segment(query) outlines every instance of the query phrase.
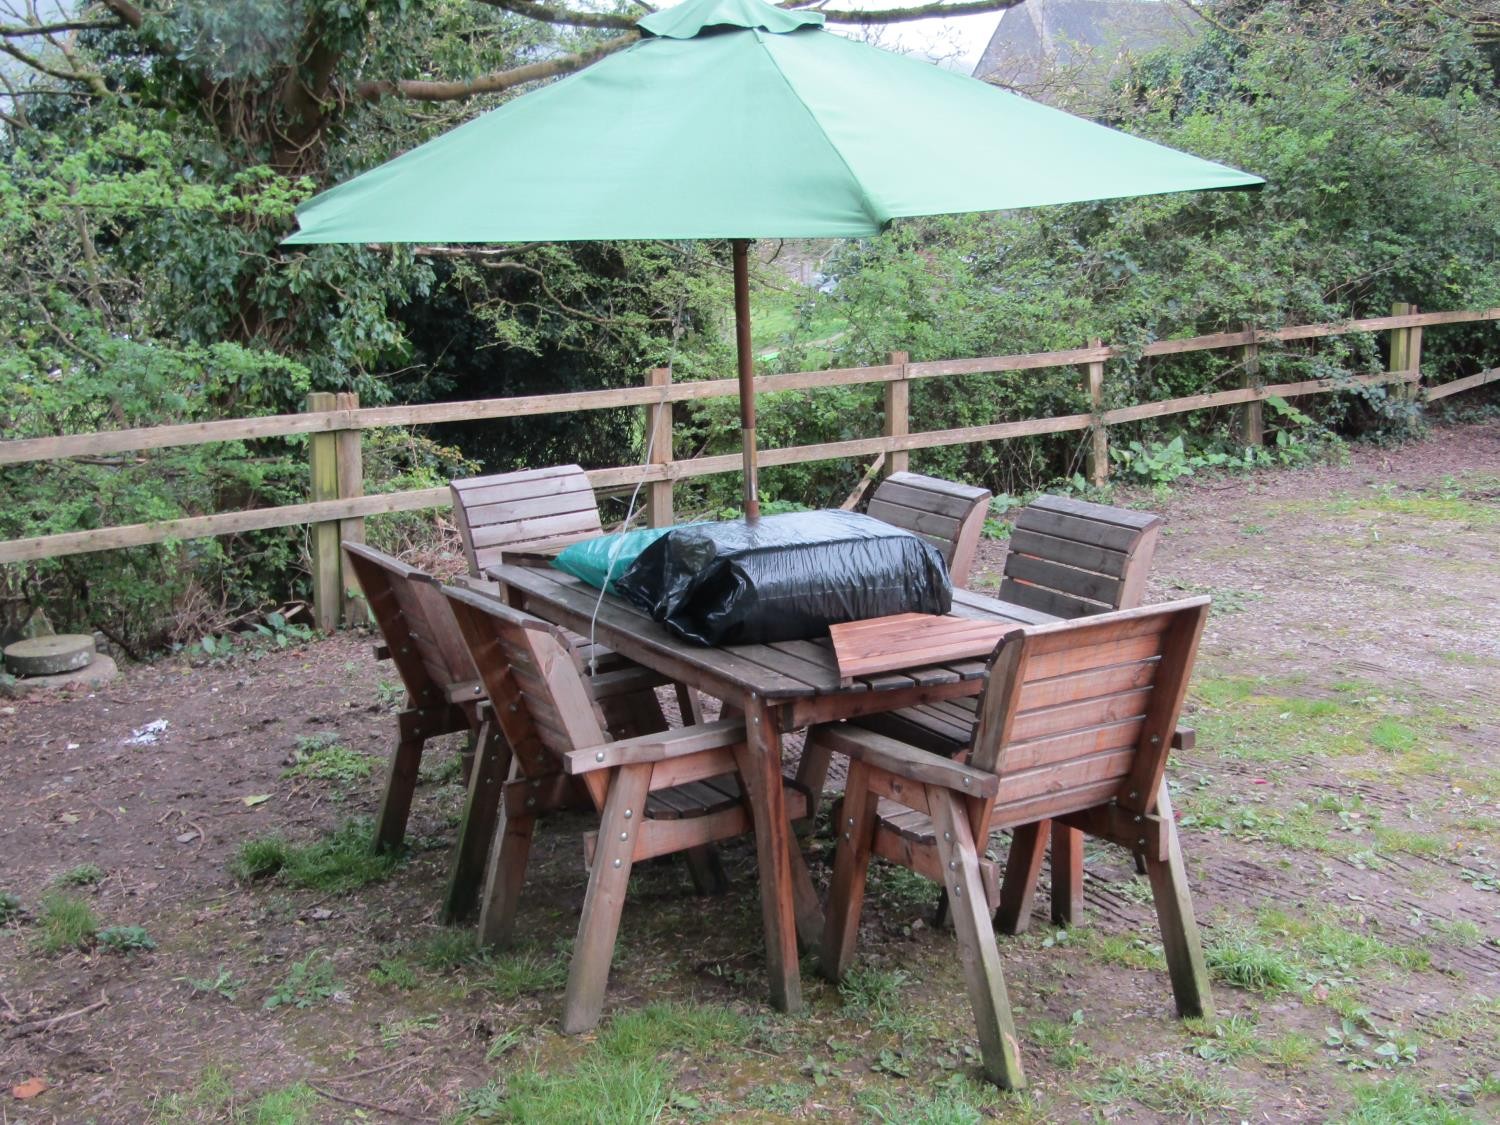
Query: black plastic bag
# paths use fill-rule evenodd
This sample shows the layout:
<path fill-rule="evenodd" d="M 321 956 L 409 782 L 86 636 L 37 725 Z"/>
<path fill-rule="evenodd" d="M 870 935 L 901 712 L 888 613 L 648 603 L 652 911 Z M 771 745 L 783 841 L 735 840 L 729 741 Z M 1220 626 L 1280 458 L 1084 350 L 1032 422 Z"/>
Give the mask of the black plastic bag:
<path fill-rule="evenodd" d="M 939 550 L 921 538 L 868 516 L 840 510 L 771 515 L 752 523 L 737 521 L 693 525 L 675 529 L 646 548 L 615 584 L 618 592 L 681 637 L 705 645 L 765 643 L 825 636 L 831 624 L 908 612 L 947 613 L 951 604 L 951 584 Z"/>

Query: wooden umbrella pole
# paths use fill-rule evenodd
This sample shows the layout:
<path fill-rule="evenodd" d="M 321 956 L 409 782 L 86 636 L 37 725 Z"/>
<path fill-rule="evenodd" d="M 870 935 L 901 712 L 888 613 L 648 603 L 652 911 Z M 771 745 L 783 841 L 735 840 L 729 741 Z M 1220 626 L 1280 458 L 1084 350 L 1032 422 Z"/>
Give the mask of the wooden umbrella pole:
<path fill-rule="evenodd" d="M 757 459 L 755 423 L 754 359 L 752 351 L 749 294 L 748 257 L 749 240 L 735 238 L 732 243 L 739 389 L 743 452 L 743 493 L 745 518 L 751 522 L 759 517 Z"/>

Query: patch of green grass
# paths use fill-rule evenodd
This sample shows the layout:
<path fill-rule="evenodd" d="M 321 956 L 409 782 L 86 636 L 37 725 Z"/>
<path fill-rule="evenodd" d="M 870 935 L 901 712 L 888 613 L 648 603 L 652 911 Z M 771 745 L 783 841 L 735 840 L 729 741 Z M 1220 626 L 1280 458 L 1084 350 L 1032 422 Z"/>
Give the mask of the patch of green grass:
<path fill-rule="evenodd" d="M 1082 1010 L 1076 1010 L 1066 1022 L 1044 1019 L 1032 1023 L 1026 1030 L 1026 1037 L 1040 1048 L 1047 1051 L 1054 1066 L 1061 1070 L 1074 1070 L 1093 1055 L 1090 1047 L 1077 1039 L 1077 1033 L 1084 1021 Z"/>
<path fill-rule="evenodd" d="M 22 917 L 24 913 L 20 897 L 10 892 L 0 891 L 0 927 L 6 926 Z"/>
<path fill-rule="evenodd" d="M 743 1100 L 744 1107 L 765 1111 L 784 1116 L 790 1115 L 799 1108 L 813 1095 L 815 1088 L 812 1084 L 793 1080 L 760 1083 L 748 1091 Z"/>
<path fill-rule="evenodd" d="M 1291 940 L 1298 956 L 1316 965 L 1346 973 L 1382 962 L 1407 971 L 1422 971 L 1431 967 L 1430 953 L 1421 948 L 1387 942 L 1359 931 L 1352 920 L 1323 917 L 1313 920 L 1296 918 L 1278 910 L 1267 910 L 1258 915 L 1258 926 L 1263 933 L 1283 935 Z"/>
<path fill-rule="evenodd" d="M 1388 717 L 1378 720 L 1370 729 L 1368 735 L 1369 741 L 1381 749 L 1399 753 L 1404 753 L 1414 748 L 1418 740 L 1418 733 L 1403 721 Z"/>
<path fill-rule="evenodd" d="M 1320 1044 L 1314 1037 L 1305 1033 L 1292 1031 L 1265 1042 L 1258 1055 L 1265 1063 L 1289 1070 L 1301 1069 L 1318 1055 Z"/>
<path fill-rule="evenodd" d="M 585 1055 L 571 1069 L 544 1068 L 535 1060 L 517 1072 L 468 1093 L 456 1121 L 487 1120 L 566 1125 L 584 1121 L 606 1125 L 629 1125 L 658 1119 L 671 1102 L 672 1057 L 701 1058 L 730 1043 L 743 1042 L 752 1028 L 748 1019 L 723 1006 L 660 1003 L 618 1015 L 603 1027 Z"/>
<path fill-rule="evenodd" d="M 384 959 L 375 969 L 370 970 L 369 978 L 372 983 L 378 986 L 389 986 L 404 991 L 416 989 L 420 983 L 415 970 L 410 963 L 403 958 Z"/>
<path fill-rule="evenodd" d="M 1079 1096 L 1090 1106 L 1117 1107 L 1123 1101 L 1129 1100 L 1156 1112 L 1169 1115 L 1173 1120 L 1194 1122 L 1217 1119 L 1234 1111 L 1239 1103 L 1237 1095 L 1227 1087 L 1210 1078 L 1200 1077 L 1179 1063 L 1147 1060 L 1128 1066 L 1116 1066 L 1106 1070 L 1095 1084 L 1078 1091 Z"/>
<path fill-rule="evenodd" d="M 215 994 L 231 1002 L 237 998 L 240 990 L 244 987 L 245 981 L 234 977 L 230 969 L 220 965 L 214 978 L 181 978 L 194 993 L 208 993 Z"/>
<path fill-rule="evenodd" d="M 1453 1041 L 1475 1038 L 1487 1037 L 1490 1042 L 1500 1042 L 1500 998 L 1480 996 L 1469 1004 L 1461 1005 L 1433 1020 L 1430 1026 L 1431 1033 L 1440 1040 Z"/>
<path fill-rule="evenodd" d="M 1421 1082 L 1402 1077 L 1378 1081 L 1356 1089 L 1354 1108 L 1347 1114 L 1334 1120 L 1330 1125 L 1477 1125 L 1478 1120 L 1437 1095 L 1426 1090 Z"/>
<path fill-rule="evenodd" d="M 214 1066 L 204 1070 L 192 1090 L 170 1095 L 157 1102 L 152 1119 L 158 1125 L 185 1125 L 190 1122 L 227 1122 L 231 1125 L 306 1125 L 315 1120 L 315 1111 L 319 1101 L 315 1091 L 302 1082 L 252 1098 L 239 1094 L 223 1070 Z"/>
<path fill-rule="evenodd" d="M 457 784 L 461 780 L 463 763 L 461 755 L 457 752 L 424 755 L 424 760 L 419 769 L 419 782 L 424 784 L 441 785 Z"/>
<path fill-rule="evenodd" d="M 236 878 L 247 882 L 274 876 L 291 886 L 328 892 L 345 891 L 386 879 L 402 861 L 400 856 L 372 851 L 369 821 L 354 819 L 346 822 L 326 838 L 303 845 L 292 844 L 275 834 L 243 842 L 231 862 L 230 871 Z"/>
<path fill-rule="evenodd" d="M 1431 924 L 1432 929 L 1444 944 L 1465 947 L 1482 944 L 1485 939 L 1485 933 L 1477 924 L 1466 919 L 1447 920 L 1443 919 L 1434 919 Z"/>
<path fill-rule="evenodd" d="M 1299 983 L 1300 975 L 1296 965 L 1282 952 L 1258 940 L 1253 934 L 1239 928 L 1227 928 L 1214 933 L 1205 945 L 1205 956 L 1208 967 L 1216 977 L 1235 987 L 1257 992 L 1276 993 L 1292 989 Z"/>
<path fill-rule="evenodd" d="M 1194 1037 L 1190 1049 L 1197 1057 L 1213 1062 L 1231 1062 L 1260 1054 L 1265 1048 L 1258 1036 L 1256 1022 L 1252 1017 L 1235 1014 L 1213 1021 L 1198 1019 L 1184 1021 L 1184 1025 Z"/>
<path fill-rule="evenodd" d="M 70 887 L 81 887 L 98 885 L 106 877 L 102 868 L 95 864 L 90 863 L 78 865 L 58 875 L 53 881 L 54 885 Z"/>
<path fill-rule="evenodd" d="M 404 1018 L 381 1024 L 380 1029 L 382 1045 L 386 1050 L 392 1050 L 399 1046 L 404 1039 L 420 1031 L 432 1029 L 440 1024 L 441 1019 L 436 1013 L 414 1017 Z"/>
<path fill-rule="evenodd" d="M 910 1094 L 903 1089 L 902 1095 L 887 1089 L 862 1090 L 857 1098 L 858 1108 L 865 1112 L 861 1119 L 901 1125 L 977 1125 L 995 1116 L 994 1111 L 1006 1105 L 1003 1094 L 994 1086 L 981 1086 L 962 1076 L 954 1076 L 934 1092 Z M 1004 1120 L 1015 1121 L 1017 1117 L 1006 1113 Z"/>
<path fill-rule="evenodd" d="M 1068 930 L 1068 944 L 1080 949 L 1090 961 L 1132 969 L 1157 971 L 1166 969 L 1161 945 L 1140 934 L 1100 930 L 1087 926 L 1078 926 Z"/>
<path fill-rule="evenodd" d="M 510 1000 L 523 995 L 557 990 L 566 984 L 568 972 L 568 960 L 565 954 L 557 953 L 547 954 L 537 951 L 517 951 L 492 955 L 484 960 L 485 974 L 475 982 L 480 986 L 492 992 L 501 1000 Z"/>
<path fill-rule="evenodd" d="M 97 944 L 103 949 L 114 952 L 127 953 L 156 949 L 156 942 L 144 927 L 138 925 L 111 926 L 97 932 Z"/>
<path fill-rule="evenodd" d="M 299 737 L 293 753 L 293 764 L 283 771 L 282 777 L 337 784 L 348 787 L 369 777 L 372 766 L 370 760 L 358 752 L 337 742 L 331 733 Z"/>
<path fill-rule="evenodd" d="M 847 972 L 839 985 L 839 992 L 845 1008 L 854 1012 L 883 1012 L 898 1002 L 902 988 L 909 979 L 906 973 L 900 970 L 884 970 L 866 965 L 859 965 Z"/>
<path fill-rule="evenodd" d="M 448 972 L 480 960 L 482 955 L 478 945 L 477 933 L 469 929 L 446 928 L 413 944 L 410 954 L 419 966 L 435 972 Z"/>
<path fill-rule="evenodd" d="M 1448 850 L 1448 842 L 1441 837 L 1411 832 L 1402 829 L 1390 828 L 1378 825 L 1373 828 L 1374 836 L 1380 851 L 1387 854 L 1402 853 L 1420 856 L 1426 858 L 1436 858 Z"/>
<path fill-rule="evenodd" d="M 87 949 L 94 943 L 100 925 L 87 902 L 59 893 L 50 893 L 42 898 L 37 919 L 38 931 L 34 944 L 43 953 L 58 953 L 72 949 Z"/>
<path fill-rule="evenodd" d="M 309 1008 L 341 991 L 341 986 L 334 976 L 332 961 L 320 950 L 314 950 L 303 959 L 292 963 L 287 976 L 270 994 L 262 1006 L 267 1010 L 289 1006 L 301 1009 Z"/>

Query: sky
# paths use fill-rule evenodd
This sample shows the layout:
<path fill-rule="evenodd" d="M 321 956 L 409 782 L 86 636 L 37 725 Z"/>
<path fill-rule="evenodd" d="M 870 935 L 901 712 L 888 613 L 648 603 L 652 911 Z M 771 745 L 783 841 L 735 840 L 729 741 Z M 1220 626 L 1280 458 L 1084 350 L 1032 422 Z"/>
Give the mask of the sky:
<path fill-rule="evenodd" d="M 1003 12 L 949 18 L 933 18 L 872 29 L 869 35 L 857 26 L 829 23 L 829 30 L 868 40 L 888 49 L 927 58 L 939 64 L 966 74 L 971 72 L 998 25 Z M 839 10 L 887 9 L 901 5 L 914 6 L 924 0 L 833 0 Z"/>

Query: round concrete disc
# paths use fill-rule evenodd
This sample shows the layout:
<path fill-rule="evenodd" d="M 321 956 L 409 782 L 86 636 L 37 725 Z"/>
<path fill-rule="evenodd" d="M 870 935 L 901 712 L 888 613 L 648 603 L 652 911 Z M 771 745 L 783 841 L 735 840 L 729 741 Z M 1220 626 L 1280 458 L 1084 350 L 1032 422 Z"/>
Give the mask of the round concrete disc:
<path fill-rule="evenodd" d="M 88 666 L 95 656 L 95 643 L 92 636 L 64 634 L 34 638 L 15 642 L 4 649 L 6 671 L 18 676 L 48 675 L 77 670 Z"/>

